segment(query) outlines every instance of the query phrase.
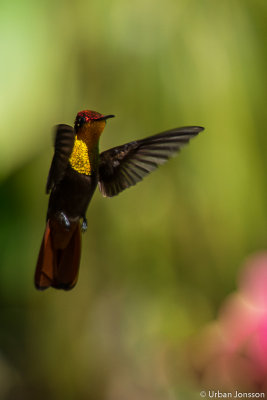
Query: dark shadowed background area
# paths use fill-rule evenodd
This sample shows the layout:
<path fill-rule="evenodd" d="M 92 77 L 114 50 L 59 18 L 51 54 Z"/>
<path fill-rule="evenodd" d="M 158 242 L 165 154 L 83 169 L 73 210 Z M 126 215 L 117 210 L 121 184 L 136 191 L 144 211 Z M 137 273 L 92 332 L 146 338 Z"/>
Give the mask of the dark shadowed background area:
<path fill-rule="evenodd" d="M 237 291 L 246 258 L 265 249 L 267 244 L 266 137 L 266 2 L 262 0 L 215 1 L 211 0 L 135 0 L 64 1 L 2 0 L 0 6 L 1 79 L 0 120 L 0 398 L 4 400 L 60 399 L 69 400 L 197 400 L 201 389 L 263 391 L 260 379 L 267 376 L 267 364 L 254 357 L 256 376 L 247 390 L 251 375 L 252 358 L 246 357 L 249 368 L 241 368 L 244 346 L 255 332 L 250 330 L 246 338 L 234 348 L 220 345 L 228 336 L 217 320 L 226 301 L 229 307 L 235 307 L 227 296 Z M 176 157 L 133 188 L 112 199 L 103 199 L 97 190 L 88 211 L 88 231 L 83 237 L 83 250 L 79 281 L 74 290 L 67 292 L 50 289 L 44 292 L 37 292 L 33 285 L 34 269 L 44 229 L 48 198 L 45 194 L 45 185 L 52 156 L 52 127 L 59 123 L 73 124 L 76 112 L 89 108 L 105 114 L 115 114 L 116 118 L 109 121 L 101 139 L 101 150 L 174 127 L 186 125 L 201 125 L 207 128 Z M 257 348 L 267 347 L 267 296 L 261 305 L 262 324 Z M 238 358 L 221 365 L 215 357 L 232 353 Z M 216 324 L 220 339 L 212 341 L 206 331 Z M 226 379 L 232 367 L 240 371 L 239 381 Z M 262 271 L 267 267 L 267 257 L 261 252 Z M 244 312 L 241 323 L 253 326 Z M 267 294 L 267 274 L 249 288 L 265 281 Z M 249 317 L 259 316 L 258 309 L 254 307 Z M 210 353 L 215 366 L 210 367 Z M 252 272 L 246 279 L 254 281 Z"/>

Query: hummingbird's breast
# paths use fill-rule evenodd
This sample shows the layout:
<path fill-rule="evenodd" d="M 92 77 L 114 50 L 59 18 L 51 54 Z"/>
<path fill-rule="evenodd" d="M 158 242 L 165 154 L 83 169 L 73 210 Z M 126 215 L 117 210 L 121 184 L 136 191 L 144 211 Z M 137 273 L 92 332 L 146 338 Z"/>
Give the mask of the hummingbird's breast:
<path fill-rule="evenodd" d="M 83 140 L 82 139 L 78 139 L 76 134 L 73 150 L 70 157 L 69 161 L 72 168 L 76 171 L 81 174 L 84 174 L 90 176 L 92 173 L 92 166 L 90 160 L 88 147 L 87 143 Z"/>

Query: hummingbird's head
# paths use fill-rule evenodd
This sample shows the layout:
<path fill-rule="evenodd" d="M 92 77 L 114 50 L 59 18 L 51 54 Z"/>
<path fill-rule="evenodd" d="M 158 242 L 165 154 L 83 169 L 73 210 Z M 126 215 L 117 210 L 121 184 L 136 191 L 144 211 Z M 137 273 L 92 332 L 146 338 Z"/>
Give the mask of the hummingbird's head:
<path fill-rule="evenodd" d="M 88 129 L 93 132 L 94 131 L 100 135 L 105 127 L 106 121 L 109 118 L 116 117 L 113 115 L 104 115 L 97 112 L 88 110 L 84 110 L 79 112 L 76 117 L 74 126 L 76 133 L 83 131 Z"/>

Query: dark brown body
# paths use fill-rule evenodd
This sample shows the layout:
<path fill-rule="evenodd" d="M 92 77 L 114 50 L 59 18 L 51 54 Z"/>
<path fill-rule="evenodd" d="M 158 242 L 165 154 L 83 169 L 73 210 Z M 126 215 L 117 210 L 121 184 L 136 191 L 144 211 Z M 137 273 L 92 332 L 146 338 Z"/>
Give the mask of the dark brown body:
<path fill-rule="evenodd" d="M 50 196 L 47 215 L 47 219 L 54 217 L 59 212 L 63 211 L 64 213 L 70 220 L 84 217 L 90 201 L 93 195 L 97 185 L 97 177 L 98 169 L 96 165 L 96 171 L 90 176 L 78 173 L 68 166 L 65 176 L 52 191 Z"/>

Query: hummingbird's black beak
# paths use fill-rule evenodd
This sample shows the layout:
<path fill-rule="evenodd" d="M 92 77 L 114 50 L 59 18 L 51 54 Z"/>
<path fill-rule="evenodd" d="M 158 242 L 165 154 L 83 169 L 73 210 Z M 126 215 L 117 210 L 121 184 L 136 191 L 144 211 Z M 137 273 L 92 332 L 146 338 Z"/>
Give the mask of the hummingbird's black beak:
<path fill-rule="evenodd" d="M 99 120 L 97 121 L 102 120 L 107 120 L 107 119 L 115 117 L 115 115 L 105 115 L 103 116 L 97 119 Z"/>

